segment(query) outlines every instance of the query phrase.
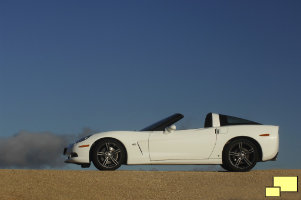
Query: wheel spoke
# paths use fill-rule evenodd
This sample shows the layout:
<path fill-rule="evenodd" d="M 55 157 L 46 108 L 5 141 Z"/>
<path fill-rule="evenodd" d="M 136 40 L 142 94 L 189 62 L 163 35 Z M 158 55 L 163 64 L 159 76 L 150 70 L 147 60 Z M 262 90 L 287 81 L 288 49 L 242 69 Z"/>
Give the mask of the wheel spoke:
<path fill-rule="evenodd" d="M 235 165 L 237 168 L 240 164 L 242 159 L 240 158 L 238 158 L 235 164 Z"/>
<path fill-rule="evenodd" d="M 250 154 L 254 152 L 254 149 L 252 148 L 250 149 L 247 151 L 246 150 L 246 154 Z"/>
<path fill-rule="evenodd" d="M 229 155 L 232 156 L 240 156 L 239 153 L 233 152 L 229 152 Z"/>
<path fill-rule="evenodd" d="M 112 157 L 110 157 L 110 158 L 116 166 L 117 164 L 118 166 L 118 161 L 116 159 Z"/>
<path fill-rule="evenodd" d="M 237 145 L 239 145 L 239 150 L 242 151 L 242 142 L 241 142 Z"/>
<path fill-rule="evenodd" d="M 249 160 L 249 159 L 245 157 L 244 160 L 250 167 L 252 164 Z"/>
<path fill-rule="evenodd" d="M 103 152 L 98 152 L 97 154 L 98 156 L 102 156 L 106 154 Z"/>
<path fill-rule="evenodd" d="M 106 157 L 103 163 L 103 166 L 106 166 L 109 159 L 109 157 Z"/>
<path fill-rule="evenodd" d="M 122 151 L 119 149 L 117 149 L 112 152 L 114 154 L 117 154 Z"/>
<path fill-rule="evenodd" d="M 108 152 L 109 150 L 109 143 L 106 143 L 106 148 Z"/>

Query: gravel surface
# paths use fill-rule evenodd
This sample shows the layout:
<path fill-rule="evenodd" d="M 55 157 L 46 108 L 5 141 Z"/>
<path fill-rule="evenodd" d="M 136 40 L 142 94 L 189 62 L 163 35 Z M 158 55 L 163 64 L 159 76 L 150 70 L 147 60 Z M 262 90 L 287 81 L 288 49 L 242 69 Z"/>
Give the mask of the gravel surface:
<path fill-rule="evenodd" d="M 298 181 L 299 192 L 282 192 L 280 198 L 265 197 L 265 186 L 273 186 L 273 176 L 301 176 L 301 170 L 256 170 L 245 173 L 217 172 L 192 172 L 172 171 L 168 172 L 158 171 L 106 171 L 50 170 L 3 170 L 0 170 L 0 199 L 7 200 L 23 199 L 26 200 L 44 200 L 53 199 L 58 200 L 109 199 L 131 199 L 182 199 L 189 200 L 196 199 L 209 200 L 213 199 L 222 200 L 261 200 L 265 199 L 274 200 L 281 200 L 285 199 L 290 200 L 296 199 L 301 200 L 300 183 L 300 177 Z"/>

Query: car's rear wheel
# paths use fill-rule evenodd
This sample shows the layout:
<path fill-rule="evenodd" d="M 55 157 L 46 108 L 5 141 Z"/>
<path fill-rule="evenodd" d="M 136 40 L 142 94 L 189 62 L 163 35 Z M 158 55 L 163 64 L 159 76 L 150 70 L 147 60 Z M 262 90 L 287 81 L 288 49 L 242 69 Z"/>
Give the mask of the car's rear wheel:
<path fill-rule="evenodd" d="M 113 139 L 103 139 L 96 143 L 93 148 L 91 158 L 93 163 L 97 169 L 102 170 L 115 170 L 117 169 L 124 163 L 126 155 L 126 151 L 122 144 L 118 141 Z"/>
<path fill-rule="evenodd" d="M 238 139 L 233 141 L 226 145 L 223 151 L 223 158 L 222 156 L 223 162 L 222 167 L 227 170 L 230 171 L 243 172 L 251 170 L 256 164 L 256 163 L 258 159 L 258 151 L 256 145 L 251 141 L 247 139 L 243 138 L 242 139 Z"/>

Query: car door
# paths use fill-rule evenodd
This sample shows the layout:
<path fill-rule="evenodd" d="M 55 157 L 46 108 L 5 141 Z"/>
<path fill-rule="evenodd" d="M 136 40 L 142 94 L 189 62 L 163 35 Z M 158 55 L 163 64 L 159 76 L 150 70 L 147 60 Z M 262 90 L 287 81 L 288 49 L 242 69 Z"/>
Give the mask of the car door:
<path fill-rule="evenodd" d="M 208 158 L 212 152 L 215 145 L 216 139 L 215 128 L 206 128 L 200 129 L 179 130 L 169 133 L 161 131 L 156 131 L 152 132 L 149 138 L 149 145 L 150 159 L 154 161 L 157 160 L 199 160 Z"/>

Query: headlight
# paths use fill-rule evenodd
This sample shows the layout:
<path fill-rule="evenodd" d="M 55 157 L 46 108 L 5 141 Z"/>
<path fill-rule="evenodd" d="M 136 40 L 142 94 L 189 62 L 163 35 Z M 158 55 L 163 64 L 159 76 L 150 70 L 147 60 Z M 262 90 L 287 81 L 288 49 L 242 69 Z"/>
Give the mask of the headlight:
<path fill-rule="evenodd" d="M 92 135 L 87 135 L 89 136 L 86 136 L 76 141 L 75 143 L 78 143 L 84 141 L 90 137 Z"/>

